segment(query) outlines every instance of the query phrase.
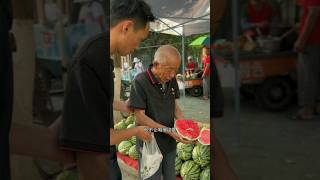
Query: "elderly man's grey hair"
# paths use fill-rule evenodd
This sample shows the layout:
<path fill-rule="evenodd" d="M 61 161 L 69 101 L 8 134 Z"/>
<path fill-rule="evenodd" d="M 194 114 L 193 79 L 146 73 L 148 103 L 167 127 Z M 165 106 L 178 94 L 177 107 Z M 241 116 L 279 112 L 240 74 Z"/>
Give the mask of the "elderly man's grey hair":
<path fill-rule="evenodd" d="M 179 51 L 174 47 L 170 45 L 164 45 L 160 47 L 159 47 L 155 53 L 154 58 L 154 62 L 156 62 L 160 64 L 165 64 L 166 62 L 167 61 L 173 57 L 177 57 L 180 61 L 181 59 L 181 57 Z"/>

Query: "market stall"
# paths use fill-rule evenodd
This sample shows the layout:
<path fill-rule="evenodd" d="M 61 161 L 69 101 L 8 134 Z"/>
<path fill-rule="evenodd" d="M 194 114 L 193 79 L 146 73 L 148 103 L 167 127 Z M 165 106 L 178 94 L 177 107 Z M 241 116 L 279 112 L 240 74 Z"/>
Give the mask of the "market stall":
<path fill-rule="evenodd" d="M 209 180 L 210 178 L 210 125 L 206 123 L 201 123 L 193 120 L 199 130 L 201 129 L 200 133 L 196 139 L 194 140 L 194 144 L 189 144 L 177 143 L 177 152 L 176 157 L 175 164 L 176 180 L 182 180 L 184 176 L 192 176 L 196 177 L 201 180 Z M 138 179 L 138 153 L 136 149 L 136 137 L 134 136 L 131 138 L 123 141 L 116 145 L 117 151 L 117 158 L 119 166 L 120 167 L 123 179 L 131 180 Z M 131 128 L 135 126 L 135 116 L 130 116 L 122 120 L 115 125 L 115 129 L 122 129 Z M 192 121 L 190 120 L 179 120 L 182 121 Z M 179 127 L 177 130 L 179 134 Z"/>
<path fill-rule="evenodd" d="M 230 87 L 234 89 L 235 107 L 235 128 L 239 126 L 240 108 L 240 94 L 248 98 L 254 98 L 264 107 L 271 110 L 280 110 L 285 108 L 290 101 L 290 91 L 295 93 L 295 87 L 290 87 L 280 84 L 289 84 L 289 81 L 295 80 L 292 66 L 295 66 L 296 56 L 292 51 L 296 36 L 294 28 L 298 18 L 297 13 L 299 9 L 294 2 L 290 2 L 281 0 L 273 1 L 265 1 L 263 13 L 259 10 L 253 10 L 253 6 L 246 4 L 250 1 L 245 1 L 229 0 L 226 6 L 233 11 L 226 12 L 222 20 L 220 31 L 215 35 L 214 46 L 217 64 L 222 84 L 225 87 Z M 267 88 L 257 87 L 265 81 L 268 87 L 271 84 L 279 84 L 268 90 L 260 90 Z M 258 89 L 264 95 L 263 99 L 259 97 Z M 276 78 L 276 80 L 266 81 L 269 79 L 280 76 L 284 78 Z M 267 24 L 260 25 L 261 22 Z M 282 79 L 288 79 L 286 82 Z M 268 6 L 271 6 L 268 11 Z M 281 83 L 274 83 L 276 81 Z"/>

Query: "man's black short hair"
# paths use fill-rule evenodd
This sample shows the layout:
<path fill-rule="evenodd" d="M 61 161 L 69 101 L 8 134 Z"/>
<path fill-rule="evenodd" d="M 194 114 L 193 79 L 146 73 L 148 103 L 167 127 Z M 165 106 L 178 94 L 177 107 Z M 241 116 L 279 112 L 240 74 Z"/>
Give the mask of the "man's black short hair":
<path fill-rule="evenodd" d="M 155 19 L 154 15 L 152 14 L 150 6 L 145 2 L 142 0 L 113 0 L 111 1 L 110 12 L 110 27 L 113 27 L 119 23 L 120 21 L 128 19 L 135 21 L 135 25 L 134 28 L 137 29 L 144 28 L 148 22 L 154 21 Z"/>

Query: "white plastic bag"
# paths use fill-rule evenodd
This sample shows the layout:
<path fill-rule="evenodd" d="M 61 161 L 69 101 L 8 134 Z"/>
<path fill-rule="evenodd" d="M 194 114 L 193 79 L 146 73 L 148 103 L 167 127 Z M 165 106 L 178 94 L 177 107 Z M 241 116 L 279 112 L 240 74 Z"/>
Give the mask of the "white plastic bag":
<path fill-rule="evenodd" d="M 150 177 L 154 174 L 156 173 L 159 168 L 162 161 L 163 157 L 155 139 L 154 135 L 152 135 L 152 140 L 148 142 L 144 142 L 142 150 L 142 155 L 140 168 L 141 178 L 144 180 Z"/>

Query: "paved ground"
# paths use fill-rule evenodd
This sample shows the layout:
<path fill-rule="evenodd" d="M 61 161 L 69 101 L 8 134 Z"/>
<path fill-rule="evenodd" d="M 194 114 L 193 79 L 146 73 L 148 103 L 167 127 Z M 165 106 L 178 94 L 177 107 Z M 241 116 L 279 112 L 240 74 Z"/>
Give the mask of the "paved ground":
<path fill-rule="evenodd" d="M 290 119 L 289 116 L 297 110 L 296 105 L 292 105 L 289 109 L 283 112 L 273 113 L 257 107 L 255 103 L 247 100 L 242 100 L 241 105 L 240 121 L 236 121 L 234 117 L 234 104 L 232 91 L 229 89 L 225 90 L 226 99 L 225 116 L 215 121 L 217 135 L 222 142 L 234 168 L 242 180 L 320 180 L 320 174 L 319 170 L 320 164 L 320 117 L 318 116 L 314 121 L 304 122 Z"/>

